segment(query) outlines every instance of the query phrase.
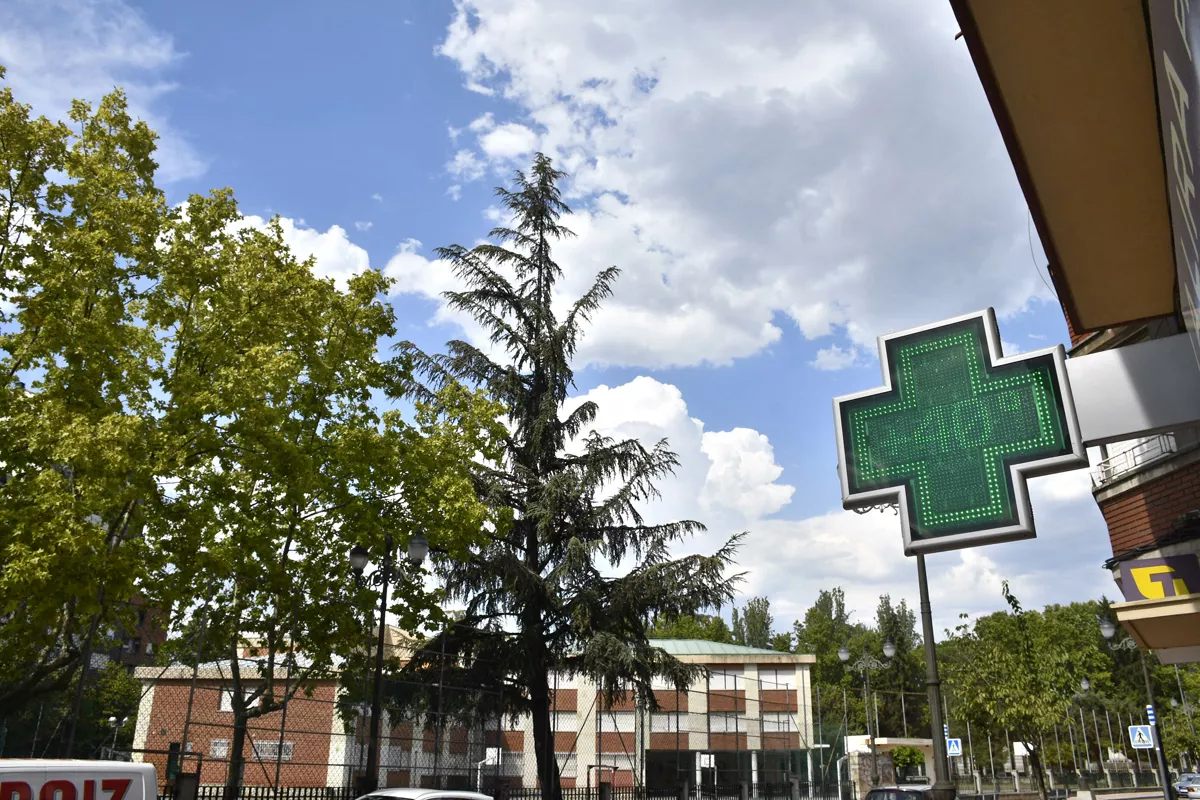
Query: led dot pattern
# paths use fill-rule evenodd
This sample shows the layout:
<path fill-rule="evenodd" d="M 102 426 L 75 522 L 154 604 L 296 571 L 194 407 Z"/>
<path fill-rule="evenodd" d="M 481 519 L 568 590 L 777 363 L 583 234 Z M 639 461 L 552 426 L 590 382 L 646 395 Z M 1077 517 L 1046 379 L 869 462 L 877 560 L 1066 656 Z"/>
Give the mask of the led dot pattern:
<path fill-rule="evenodd" d="M 884 348 L 893 389 L 887 393 L 841 402 L 841 414 L 850 493 L 902 486 L 907 494 L 912 539 L 925 539 L 1013 525 L 1019 522 L 1010 465 L 1072 453 L 1063 400 L 1053 355 L 1032 356 L 1010 365 L 992 366 L 982 320 L 974 318 L 888 341 Z"/>

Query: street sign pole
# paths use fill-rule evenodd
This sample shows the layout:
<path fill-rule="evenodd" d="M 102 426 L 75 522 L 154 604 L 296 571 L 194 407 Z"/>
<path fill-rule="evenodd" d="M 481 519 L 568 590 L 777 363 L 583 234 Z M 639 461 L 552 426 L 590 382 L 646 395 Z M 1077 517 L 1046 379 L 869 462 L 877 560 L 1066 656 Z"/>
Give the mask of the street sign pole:
<path fill-rule="evenodd" d="M 1154 705 L 1154 695 L 1146 660 L 1145 651 L 1140 651 L 1140 658 L 1147 695 L 1147 704 L 1146 709 L 1154 740 L 1157 757 L 1160 779 L 1165 800 L 1173 800 L 1173 789 L 1170 780 L 1166 757 L 1161 735 L 1161 729 L 1157 720 Z"/>
<path fill-rule="evenodd" d="M 928 697 L 930 706 L 931 724 L 934 753 L 934 782 L 932 788 L 934 800 L 954 800 L 955 788 L 949 777 L 946 739 L 944 734 L 940 685 L 925 559 L 924 554 L 917 554 L 917 562 L 921 619 L 926 658 L 926 677 Z"/>

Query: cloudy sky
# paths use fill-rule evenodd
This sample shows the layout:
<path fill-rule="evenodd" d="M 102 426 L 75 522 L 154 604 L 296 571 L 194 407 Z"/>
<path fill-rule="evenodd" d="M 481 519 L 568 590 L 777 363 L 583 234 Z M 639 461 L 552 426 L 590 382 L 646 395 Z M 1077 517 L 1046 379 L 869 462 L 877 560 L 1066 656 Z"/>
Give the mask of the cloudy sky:
<path fill-rule="evenodd" d="M 125 87 L 136 113 L 160 131 L 161 178 L 172 202 L 220 185 L 233 187 L 247 216 L 282 216 L 291 245 L 336 278 L 373 266 L 393 275 L 401 335 L 435 351 L 448 339 L 479 333 L 444 307 L 439 294 L 453 283 L 431 249 L 482 238 L 495 220 L 492 189 L 541 149 L 572 175 L 567 189 L 577 239 L 561 247 L 563 300 L 580 293 L 599 269 L 615 264 L 624 270 L 613 300 L 597 316 L 577 362 L 578 392 L 600 402 L 602 430 L 652 440 L 668 435 L 684 466 L 650 515 L 698 518 L 711 530 L 689 546 L 706 550 L 733 531 L 751 531 L 741 557 L 746 595 L 768 595 L 779 627 L 789 626 L 822 588 L 843 586 L 856 616 L 871 616 L 880 592 L 916 602 L 915 563 L 902 557 L 899 526 L 890 513 L 858 515 L 840 510 L 830 399 L 880 384 L 876 335 L 993 306 L 1009 354 L 1065 341 L 1064 320 L 1039 267 L 1045 261 L 1009 162 L 947 1 L 642 0 L 432 0 L 161 3 L 112 0 L 10 0 L 0 7 L 0 61 L 17 96 L 47 115 L 62 115 L 73 97 L 95 99 L 114 86 Z M 999 581 L 1008 579 L 1027 606 L 1116 594 L 1100 563 L 1111 554 L 1086 470 L 1032 482 L 1039 539 L 929 557 L 938 626 L 1000 606 Z"/>

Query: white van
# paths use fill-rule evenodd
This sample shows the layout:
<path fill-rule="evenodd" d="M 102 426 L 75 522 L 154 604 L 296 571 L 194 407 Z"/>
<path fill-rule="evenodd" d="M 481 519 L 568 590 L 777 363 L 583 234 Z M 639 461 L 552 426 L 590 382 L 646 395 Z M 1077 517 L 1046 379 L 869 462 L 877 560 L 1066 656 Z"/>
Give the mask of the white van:
<path fill-rule="evenodd" d="M 60 760 L 46 759 L 0 759 L 0 800 L 157 800 L 157 782 L 153 764 L 111 761 Z"/>

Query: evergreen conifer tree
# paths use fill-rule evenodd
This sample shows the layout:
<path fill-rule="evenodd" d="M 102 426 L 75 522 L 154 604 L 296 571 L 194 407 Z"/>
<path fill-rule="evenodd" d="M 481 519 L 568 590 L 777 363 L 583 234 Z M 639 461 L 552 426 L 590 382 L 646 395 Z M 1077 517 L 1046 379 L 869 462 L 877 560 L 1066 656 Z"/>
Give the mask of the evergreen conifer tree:
<path fill-rule="evenodd" d="M 451 341 L 444 355 L 428 356 L 406 341 L 399 346 L 416 376 L 407 391 L 426 395 L 455 380 L 482 387 L 507 410 L 509 432 L 502 463 L 477 466 L 478 495 L 494 507 L 511 509 L 512 514 L 468 560 L 434 559 L 449 600 L 466 605 L 462 619 L 428 643 L 405 667 L 410 676 L 426 671 L 442 685 L 473 686 L 499 699 L 506 714 L 531 713 L 539 779 L 544 800 L 558 800 L 561 791 L 551 725 L 551 673 L 588 676 L 600 682 L 604 704 L 629 691 L 644 705 L 654 708 L 651 678 L 659 675 L 684 686 L 696 672 L 646 641 L 652 615 L 673 618 L 729 602 L 739 576 L 728 573 L 740 534 L 710 556 L 671 557 L 672 545 L 704 528 L 693 520 L 648 525 L 638 507 L 658 496 L 655 482 L 671 474 L 679 462 L 664 439 L 648 449 L 636 440 L 616 440 L 588 430 L 598 411 L 595 402 L 580 403 L 564 414 L 573 380 L 572 362 L 586 321 L 609 295 L 620 270 L 608 267 L 559 320 L 552 307 L 553 289 L 563 272 L 553 257 L 552 244 L 572 234 L 559 220 L 568 210 L 558 186 L 564 175 L 539 153 L 528 175 L 517 171 L 513 188 L 495 190 L 513 223 L 490 231 L 491 242 L 468 249 L 459 245 L 438 249 L 466 288 L 445 294 L 452 308 L 471 314 L 506 356 L 500 362 L 466 341 Z M 621 564 L 623 574 L 614 577 L 604 564 Z"/>

